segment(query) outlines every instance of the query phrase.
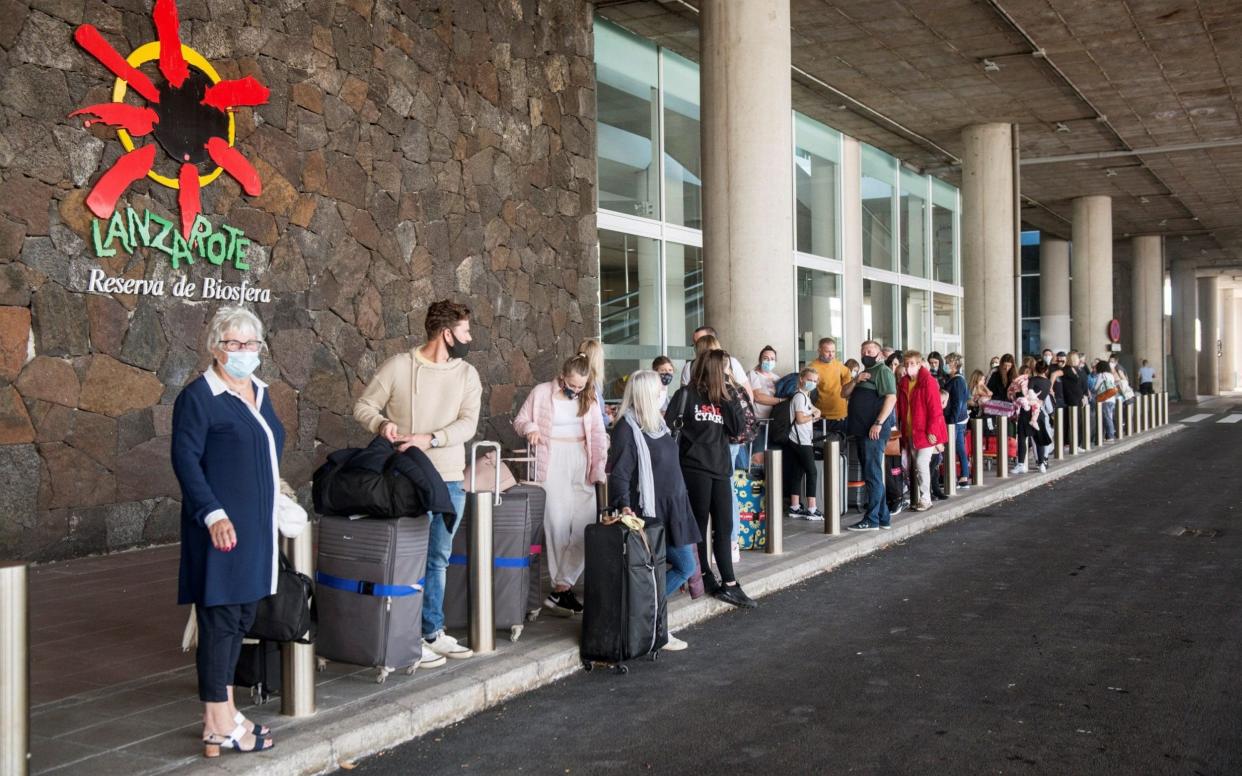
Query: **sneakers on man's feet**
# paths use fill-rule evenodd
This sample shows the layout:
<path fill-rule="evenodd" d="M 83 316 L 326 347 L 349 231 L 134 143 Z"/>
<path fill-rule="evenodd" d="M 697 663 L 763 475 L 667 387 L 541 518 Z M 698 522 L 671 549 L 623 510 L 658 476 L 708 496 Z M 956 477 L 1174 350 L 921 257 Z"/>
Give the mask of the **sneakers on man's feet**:
<path fill-rule="evenodd" d="M 471 649 L 461 644 L 453 637 L 442 631 L 432 639 L 423 641 L 425 646 L 434 652 L 446 658 L 461 659 L 472 657 L 474 653 Z"/>
<path fill-rule="evenodd" d="M 805 520 L 814 521 L 822 522 L 824 519 L 824 513 L 817 508 L 813 508 L 805 512 Z"/>
<path fill-rule="evenodd" d="M 879 526 L 865 521 L 860 521 L 860 522 L 847 526 L 847 530 L 856 531 L 872 531 L 879 530 Z"/>
<path fill-rule="evenodd" d="M 667 634 L 667 642 L 662 649 L 669 651 L 680 651 L 685 650 L 688 646 L 687 642 L 677 637 L 671 632 Z"/>
<path fill-rule="evenodd" d="M 969 489 L 971 486 L 971 482 L 969 478 L 960 478 L 957 484 L 957 489 Z"/>
<path fill-rule="evenodd" d="M 1010 469 L 1010 475 L 1016 475 L 1028 473 L 1025 464 L 1018 463 Z"/>
<path fill-rule="evenodd" d="M 567 617 L 580 613 L 583 609 L 571 590 L 564 591 L 552 591 L 544 601 L 544 607 L 550 610 L 555 615 Z"/>
<path fill-rule="evenodd" d="M 927 511 L 932 508 L 932 504 L 929 500 L 928 502 L 916 504 L 911 507 L 912 511 L 919 512 Z"/>
<path fill-rule="evenodd" d="M 715 596 L 717 599 L 740 608 L 755 608 L 758 604 L 744 592 L 739 584 L 732 585 L 723 585 Z"/>
<path fill-rule="evenodd" d="M 427 641 L 423 639 L 421 647 L 421 655 L 418 664 L 418 668 L 432 668 L 442 666 L 447 662 L 447 658 L 433 651 Z"/>
<path fill-rule="evenodd" d="M 895 507 L 890 507 L 890 515 L 895 516 L 901 514 L 906 508 L 910 506 L 910 502 L 903 498 Z"/>
<path fill-rule="evenodd" d="M 1042 473 L 1046 473 L 1048 469 L 1048 466 L 1046 462 L 1039 464 L 1039 471 Z"/>

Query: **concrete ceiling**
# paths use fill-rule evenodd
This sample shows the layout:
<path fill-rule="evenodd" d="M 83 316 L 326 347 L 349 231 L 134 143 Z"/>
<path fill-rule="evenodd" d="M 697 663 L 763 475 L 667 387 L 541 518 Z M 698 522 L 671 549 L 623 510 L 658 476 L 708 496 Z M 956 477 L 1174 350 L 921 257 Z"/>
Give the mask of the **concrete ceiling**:
<path fill-rule="evenodd" d="M 1007 121 L 1019 125 L 1024 223 L 1069 238 L 1073 197 L 1091 194 L 1111 195 L 1116 238 L 1143 233 L 1165 233 L 1169 259 L 1191 260 L 1204 267 L 1242 268 L 1242 3 L 1238 0 L 791 0 L 794 107 L 828 124 L 956 183 L 961 129 L 979 122 Z M 697 61 L 698 57 L 697 0 L 598 0 L 599 14 Z M 1186 145 L 1205 146 L 1157 153 L 1132 152 Z M 1000 69 L 985 70 L 985 59 Z"/>

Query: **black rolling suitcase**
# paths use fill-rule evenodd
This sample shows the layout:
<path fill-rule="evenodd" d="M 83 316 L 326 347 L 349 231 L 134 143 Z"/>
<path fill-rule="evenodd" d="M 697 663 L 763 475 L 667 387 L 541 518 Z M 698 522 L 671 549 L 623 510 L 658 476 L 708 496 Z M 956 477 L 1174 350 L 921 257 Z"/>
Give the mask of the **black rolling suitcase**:
<path fill-rule="evenodd" d="M 619 673 L 627 673 L 625 661 L 649 655 L 653 660 L 668 640 L 665 589 L 665 567 L 666 559 L 664 530 L 661 524 L 648 525 L 644 531 L 633 530 L 620 520 L 587 526 L 584 533 L 585 543 L 584 606 L 580 656 L 585 669 L 589 671 L 599 665 L 609 666 Z"/>
<path fill-rule="evenodd" d="M 257 640 L 246 638 L 243 643 L 235 670 L 234 687 L 250 688 L 252 702 L 256 704 L 264 704 L 274 695 L 280 694 L 282 675 L 280 645 L 274 641 Z"/>

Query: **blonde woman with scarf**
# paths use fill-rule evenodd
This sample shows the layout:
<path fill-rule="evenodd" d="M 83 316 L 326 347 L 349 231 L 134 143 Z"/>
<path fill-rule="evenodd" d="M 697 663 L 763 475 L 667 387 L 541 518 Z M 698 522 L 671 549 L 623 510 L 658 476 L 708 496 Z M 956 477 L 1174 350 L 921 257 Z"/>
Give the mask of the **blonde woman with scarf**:
<path fill-rule="evenodd" d="M 657 372 L 641 370 L 633 373 L 627 382 L 623 400 L 613 429 L 607 469 L 609 478 L 610 507 L 626 514 L 639 514 L 649 523 L 660 521 L 665 528 L 667 558 L 671 568 L 666 576 L 666 594 L 670 595 L 687 582 L 697 569 L 694 553 L 701 536 L 681 472 L 679 450 L 661 412 L 662 383 Z M 668 651 L 684 649 L 687 644 L 669 633 Z"/>

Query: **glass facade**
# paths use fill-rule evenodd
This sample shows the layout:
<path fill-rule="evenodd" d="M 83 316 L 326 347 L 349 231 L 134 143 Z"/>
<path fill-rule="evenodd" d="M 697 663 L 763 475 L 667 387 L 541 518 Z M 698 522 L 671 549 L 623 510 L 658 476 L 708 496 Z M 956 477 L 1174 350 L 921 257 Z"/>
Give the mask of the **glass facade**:
<path fill-rule="evenodd" d="M 796 270 L 796 295 L 798 330 L 799 362 L 806 362 L 816 357 L 817 343 L 822 337 L 833 337 L 840 344 L 844 335 L 841 276 L 837 274 L 799 267 Z"/>
<path fill-rule="evenodd" d="M 841 134 L 803 115 L 795 113 L 795 138 L 794 163 L 796 236 L 795 247 L 798 252 L 831 258 L 839 258 L 837 223 L 840 217 L 838 205 Z"/>
<path fill-rule="evenodd" d="M 659 69 L 657 47 L 612 25 L 596 23 L 595 28 L 598 140 L 598 199 L 600 208 L 649 218 L 658 218 L 659 173 L 656 161 L 658 83 Z"/>
<path fill-rule="evenodd" d="M 608 363 L 608 398 L 618 398 L 619 377 L 663 353 L 678 361 L 691 356 L 690 336 L 704 321 L 704 277 L 712 271 L 712 259 L 703 253 L 699 65 L 602 19 L 595 22 L 601 330 Z M 817 340 L 828 335 L 850 349 L 866 338 L 923 351 L 961 349 L 961 298 L 959 260 L 959 196 L 954 186 L 904 168 L 894 156 L 861 143 L 861 169 L 855 169 L 861 202 L 850 203 L 849 213 L 861 206 L 861 221 L 843 222 L 843 134 L 796 111 L 788 151 L 793 167 L 794 230 L 790 280 L 795 283 L 797 338 L 800 360 L 813 358 Z M 853 234 L 862 248 L 862 331 L 850 331 L 860 311 L 844 309 L 843 233 Z M 776 336 L 773 347 L 788 348 L 788 342 Z M 774 262 L 773 281 L 782 276 Z M 757 354 L 739 354 L 747 363 Z"/>
<path fill-rule="evenodd" d="M 1041 350 L 1040 271 L 1040 231 L 1023 231 L 1021 235 L 1020 260 L 1021 271 L 1019 304 L 1021 328 L 1021 345 L 1023 354 L 1038 354 Z"/>

